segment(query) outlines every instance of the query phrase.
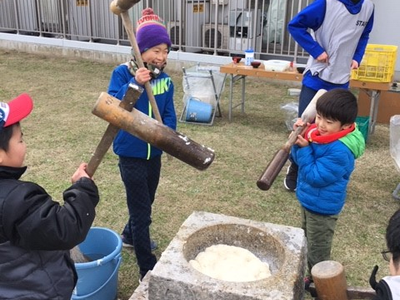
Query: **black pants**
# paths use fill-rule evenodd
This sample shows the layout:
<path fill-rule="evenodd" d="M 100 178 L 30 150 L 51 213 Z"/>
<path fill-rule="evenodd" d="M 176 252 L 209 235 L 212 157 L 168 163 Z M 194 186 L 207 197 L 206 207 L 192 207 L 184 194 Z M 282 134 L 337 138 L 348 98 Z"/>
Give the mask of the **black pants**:
<path fill-rule="evenodd" d="M 122 180 L 125 186 L 127 200 L 127 204 L 129 212 L 129 219 L 122 233 L 128 242 L 132 242 L 140 270 L 141 278 L 143 278 L 149 270 L 152 270 L 157 261 L 156 256 L 152 253 L 150 245 L 150 230 L 152 207 L 155 197 L 156 190 L 159 182 L 161 163 L 161 155 L 149 160 L 123 157 L 119 157 L 119 166 Z"/>

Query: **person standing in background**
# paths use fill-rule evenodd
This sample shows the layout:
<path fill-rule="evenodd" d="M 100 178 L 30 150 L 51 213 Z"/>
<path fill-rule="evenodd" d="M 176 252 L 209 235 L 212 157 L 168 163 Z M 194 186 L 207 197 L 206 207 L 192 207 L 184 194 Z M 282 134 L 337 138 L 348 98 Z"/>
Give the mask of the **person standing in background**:
<path fill-rule="evenodd" d="M 365 51 L 374 22 L 374 4 L 369 0 L 315 0 L 296 15 L 288 24 L 288 30 L 295 41 L 306 51 L 310 54 L 308 61 L 303 74 L 302 86 L 299 98 L 299 105 L 298 116 L 300 117 L 318 90 L 323 89 L 328 91 L 337 88 L 349 88 L 351 70 L 359 67 Z M 285 188 L 290 191 L 295 191 L 297 186 L 297 177 L 298 167 L 292 161 L 288 168 L 284 183 Z"/>

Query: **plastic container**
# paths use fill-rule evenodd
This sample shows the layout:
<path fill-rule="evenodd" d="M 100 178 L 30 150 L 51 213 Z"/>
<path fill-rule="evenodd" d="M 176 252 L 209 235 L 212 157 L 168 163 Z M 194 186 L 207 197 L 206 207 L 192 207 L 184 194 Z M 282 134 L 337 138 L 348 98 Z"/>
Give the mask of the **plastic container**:
<path fill-rule="evenodd" d="M 356 118 L 356 122 L 359 130 L 363 135 L 365 141 L 369 140 L 368 139 L 369 127 L 369 116 L 359 116 Z"/>
<path fill-rule="evenodd" d="M 352 70 L 351 77 L 352 79 L 356 80 L 372 82 L 391 82 L 394 74 L 397 55 L 397 46 L 390 45 L 368 44 L 364 55 L 361 63 L 358 69 Z"/>
<path fill-rule="evenodd" d="M 268 71 L 272 71 L 281 72 L 288 71 L 290 66 L 290 61 L 280 60 L 268 60 L 264 62 L 265 70 Z"/>
<path fill-rule="evenodd" d="M 186 107 L 186 121 L 193 122 L 197 122 L 206 123 L 210 122 L 212 115 L 212 105 L 208 103 L 203 102 L 198 99 L 192 97 L 187 100 L 188 101 Z"/>
<path fill-rule="evenodd" d="M 390 118 L 390 152 L 391 156 L 395 162 L 396 167 L 399 172 L 400 172 L 400 115 L 395 115 Z"/>
<path fill-rule="evenodd" d="M 301 89 L 297 88 L 289 88 L 288 90 L 288 94 L 291 96 L 299 96 L 301 91 Z"/>
<path fill-rule="evenodd" d="M 250 66 L 251 64 L 254 60 L 254 50 L 250 49 L 246 50 L 245 51 L 245 64 L 246 66 Z"/>
<path fill-rule="evenodd" d="M 390 153 L 395 163 L 396 168 L 400 173 L 400 115 L 395 115 L 390 118 Z M 393 198 L 397 200 L 400 200 L 400 182 L 395 189 L 392 194 Z"/>
<path fill-rule="evenodd" d="M 97 300 L 107 300 L 114 299 L 117 294 L 118 271 L 121 261 L 122 240 L 117 233 L 107 228 L 97 227 L 91 227 L 86 238 L 79 246 L 81 252 L 94 261 L 83 263 L 75 263 L 78 276 L 78 282 L 73 292 L 72 299 L 88 299 L 89 295 Z"/>

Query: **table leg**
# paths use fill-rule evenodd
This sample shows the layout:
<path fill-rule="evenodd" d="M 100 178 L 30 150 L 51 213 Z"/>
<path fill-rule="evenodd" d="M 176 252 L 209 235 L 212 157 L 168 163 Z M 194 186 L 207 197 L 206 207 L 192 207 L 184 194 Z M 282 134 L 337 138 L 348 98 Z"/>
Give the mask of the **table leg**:
<path fill-rule="evenodd" d="M 233 120 L 232 119 L 232 109 L 240 105 L 242 113 L 244 113 L 245 93 L 245 80 L 246 76 L 242 75 L 235 75 L 231 74 L 230 90 L 229 101 L 229 121 Z M 242 82 L 241 102 L 238 104 L 233 105 L 233 84 L 240 79 Z"/>
<path fill-rule="evenodd" d="M 375 127 L 377 118 L 379 103 L 381 91 L 377 90 L 371 90 L 370 93 L 370 97 L 371 101 L 370 110 L 369 130 L 369 134 L 373 134 L 375 130 Z"/>
<path fill-rule="evenodd" d="M 228 116 L 229 122 L 231 121 L 232 117 L 232 110 L 233 92 L 234 76 L 235 75 L 231 74 L 230 86 L 229 99 L 229 107 Z"/>
<path fill-rule="evenodd" d="M 244 113 L 245 97 L 245 76 L 242 76 L 242 93 L 241 98 L 242 96 L 241 103 L 241 110 L 242 114 Z"/>

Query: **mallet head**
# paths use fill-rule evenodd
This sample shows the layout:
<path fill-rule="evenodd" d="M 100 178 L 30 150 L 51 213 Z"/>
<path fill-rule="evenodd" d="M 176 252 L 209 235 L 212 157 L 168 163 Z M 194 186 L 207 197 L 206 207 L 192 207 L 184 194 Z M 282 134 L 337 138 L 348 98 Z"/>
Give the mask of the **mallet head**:
<path fill-rule="evenodd" d="M 129 10 L 132 6 L 141 1 L 139 0 L 113 0 L 110 4 L 110 9 L 114 14 L 119 15 L 123 12 L 125 12 Z"/>

